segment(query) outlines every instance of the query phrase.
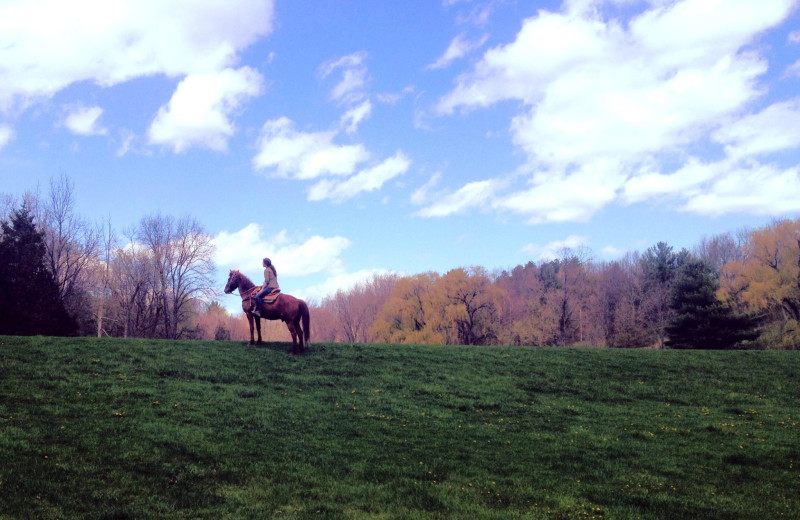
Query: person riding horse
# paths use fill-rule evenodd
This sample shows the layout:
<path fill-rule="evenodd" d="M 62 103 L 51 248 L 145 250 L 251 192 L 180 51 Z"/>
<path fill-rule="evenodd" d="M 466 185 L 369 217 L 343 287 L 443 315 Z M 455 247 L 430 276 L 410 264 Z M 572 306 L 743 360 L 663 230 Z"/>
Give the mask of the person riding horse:
<path fill-rule="evenodd" d="M 256 308 L 254 314 L 261 317 L 261 311 L 262 297 L 268 294 L 274 290 L 280 290 L 277 278 L 277 271 L 269 258 L 264 258 L 262 262 L 264 268 L 264 275 L 265 281 L 261 291 L 255 296 L 255 302 Z"/>
<path fill-rule="evenodd" d="M 229 294 L 238 289 L 242 302 L 242 309 L 248 320 L 250 331 L 250 345 L 262 344 L 262 339 L 260 321 L 262 319 L 283 321 L 286 325 L 292 338 L 292 346 L 290 354 L 299 354 L 304 352 L 310 344 L 310 317 L 308 305 L 303 300 L 284 293 L 272 303 L 262 309 L 262 316 L 254 315 L 253 294 L 260 291 L 261 286 L 257 286 L 239 270 L 231 270 L 223 292 Z M 254 331 L 258 331 L 258 342 L 255 341 Z M 274 276 L 276 273 L 270 270 Z"/>

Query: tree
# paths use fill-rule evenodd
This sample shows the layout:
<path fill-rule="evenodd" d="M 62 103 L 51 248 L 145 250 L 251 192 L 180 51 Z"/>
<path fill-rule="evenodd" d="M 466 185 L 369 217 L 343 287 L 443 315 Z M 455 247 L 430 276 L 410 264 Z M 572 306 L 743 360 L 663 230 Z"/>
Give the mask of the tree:
<path fill-rule="evenodd" d="M 670 292 L 669 307 L 675 314 L 666 329 L 667 338 L 665 343 L 667 347 L 678 349 L 724 349 L 731 348 L 744 341 L 753 341 L 759 334 L 755 331 L 756 321 L 753 317 L 735 314 L 732 308 L 719 300 L 716 294 L 719 287 L 717 271 L 707 263 L 698 259 L 690 259 L 682 266 Z"/>
<path fill-rule="evenodd" d="M 650 334 L 658 343 L 661 348 L 665 347 L 666 328 L 674 316 L 669 304 L 671 287 L 678 270 L 690 253 L 684 250 L 679 253 L 674 253 L 673 248 L 664 242 L 659 242 L 654 246 L 648 249 L 642 257 L 643 269 L 643 291 L 647 298 L 643 301 L 646 322 Z"/>
<path fill-rule="evenodd" d="M 371 332 L 378 342 L 394 343 L 446 344 L 447 332 L 443 314 L 445 303 L 444 297 L 436 286 L 441 276 L 433 271 L 409 277 L 400 278 L 397 282 L 371 328 Z"/>
<path fill-rule="evenodd" d="M 484 269 L 476 266 L 469 269 L 460 268 L 452 270 L 439 280 L 446 297 L 445 319 L 451 323 L 456 335 L 449 342 L 464 345 L 488 345 L 497 344 L 499 319 L 501 312 L 502 290 L 492 282 Z"/>
<path fill-rule="evenodd" d="M 219 341 L 231 341 L 231 332 L 222 325 L 218 325 L 215 331 L 214 336 L 214 340 Z"/>
<path fill-rule="evenodd" d="M 398 280 L 398 276 L 394 274 L 374 274 L 370 279 L 359 283 L 347 290 L 338 290 L 333 296 L 325 298 L 322 305 L 330 310 L 334 328 L 334 339 L 349 342 L 372 342 L 375 338 L 371 328 L 375 321 L 378 314 L 391 293 Z"/>
<path fill-rule="evenodd" d="M 695 253 L 697 257 L 703 260 L 719 271 L 728 263 L 744 259 L 745 254 L 742 245 L 743 234 L 736 236 L 729 232 L 727 232 L 708 238 L 704 237 L 695 249 Z"/>
<path fill-rule="evenodd" d="M 152 336 L 155 328 L 155 317 L 153 301 L 154 293 L 151 289 L 149 259 L 146 251 L 136 244 L 129 231 L 129 244 L 124 248 L 117 249 L 114 254 L 111 266 L 110 281 L 111 291 L 110 304 L 106 309 L 108 315 L 115 315 L 119 317 L 115 320 L 111 319 L 106 320 L 117 324 L 112 335 L 126 337 L 143 337 Z M 110 325 L 105 325 L 105 329 L 111 329 Z"/>
<path fill-rule="evenodd" d="M 76 324 L 67 313 L 59 293 L 57 282 L 46 265 L 46 252 L 43 234 L 37 229 L 32 215 L 26 205 L 14 212 L 8 220 L 2 222 L 2 236 L 0 240 L 0 334 L 19 335 L 73 335 L 76 330 Z"/>
<path fill-rule="evenodd" d="M 800 348 L 800 219 L 792 220 L 777 220 L 765 227 L 750 232 L 744 245 L 744 258 L 727 264 L 723 268 L 723 285 L 720 292 L 721 297 L 741 311 L 767 315 L 773 324 L 770 342 L 785 348 Z"/>
<path fill-rule="evenodd" d="M 96 313 L 95 317 L 96 325 L 96 334 L 99 339 L 103 333 L 107 333 L 104 328 L 105 311 L 110 302 L 111 290 L 111 277 L 112 252 L 116 243 L 116 237 L 109 218 L 107 223 L 102 226 L 102 257 L 97 259 L 95 263 L 94 275 L 92 276 L 93 282 L 93 291 L 96 303 Z"/>
<path fill-rule="evenodd" d="M 60 296 L 68 311 L 81 326 L 81 331 L 87 333 L 96 328 L 94 324 L 89 302 L 90 268 L 97 258 L 100 239 L 99 232 L 87 222 L 74 214 L 74 185 L 63 173 L 57 180 L 51 180 L 49 195 L 40 206 L 41 220 L 45 246 L 47 264 L 57 283 Z"/>
<path fill-rule="evenodd" d="M 595 311 L 600 313 L 598 319 L 606 346 L 617 348 L 637 348 L 646 347 L 652 344 L 651 336 L 647 332 L 643 304 L 645 297 L 643 288 L 642 263 L 638 254 L 628 254 L 622 259 L 603 266 L 598 270 L 595 299 Z"/>
<path fill-rule="evenodd" d="M 544 300 L 544 291 L 539 268 L 532 260 L 524 265 L 518 265 L 509 272 L 504 271 L 500 274 L 495 282 L 505 296 L 503 306 L 504 311 L 501 317 L 501 322 L 499 342 L 503 344 L 514 345 L 544 345 L 539 307 Z"/>
<path fill-rule="evenodd" d="M 191 313 L 190 302 L 194 299 L 208 299 L 214 295 L 212 275 L 214 270 L 212 257 L 214 252 L 212 237 L 205 232 L 196 220 L 186 217 L 176 220 L 171 217 L 157 214 L 145 217 L 141 220 L 136 236 L 145 249 L 150 271 L 149 288 L 152 292 L 151 303 L 154 307 L 151 324 L 151 336 L 179 339 L 189 331 L 187 320 Z"/>

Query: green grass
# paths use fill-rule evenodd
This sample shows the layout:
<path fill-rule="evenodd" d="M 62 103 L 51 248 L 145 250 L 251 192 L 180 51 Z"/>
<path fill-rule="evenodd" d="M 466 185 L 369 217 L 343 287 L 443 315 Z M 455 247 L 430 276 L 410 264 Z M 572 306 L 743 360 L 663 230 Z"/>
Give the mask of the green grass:
<path fill-rule="evenodd" d="M 366 518 L 571 519 L 767 519 L 800 517 L 800 352 L 714 352 L 349 345 L 314 345 L 306 356 L 288 357 L 285 343 L 253 348 L 234 342 L 173 342 L 149 340 L 28 338 L 0 337 L 0 519 Z"/>

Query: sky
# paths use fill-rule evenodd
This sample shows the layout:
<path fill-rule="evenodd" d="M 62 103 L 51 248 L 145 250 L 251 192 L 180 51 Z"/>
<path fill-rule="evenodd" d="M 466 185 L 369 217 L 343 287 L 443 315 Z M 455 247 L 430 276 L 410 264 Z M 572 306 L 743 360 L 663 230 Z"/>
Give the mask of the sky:
<path fill-rule="evenodd" d="M 333 0 L 0 0 L 0 194 L 47 193 L 50 181 L 64 173 L 73 183 L 77 214 L 92 221 L 108 221 L 121 234 L 149 215 L 193 216 L 214 239 L 220 290 L 230 269 L 240 269 L 260 284 L 263 256 L 273 259 L 283 291 L 316 301 L 379 273 L 415 274 L 477 265 L 494 271 L 555 257 L 561 248 L 589 248 L 595 261 L 610 261 L 663 241 L 677 249 L 693 247 L 704 238 L 800 215 L 800 4 L 794 0 Z M 239 306 L 238 297 L 221 295 L 219 301 L 232 310 Z"/>

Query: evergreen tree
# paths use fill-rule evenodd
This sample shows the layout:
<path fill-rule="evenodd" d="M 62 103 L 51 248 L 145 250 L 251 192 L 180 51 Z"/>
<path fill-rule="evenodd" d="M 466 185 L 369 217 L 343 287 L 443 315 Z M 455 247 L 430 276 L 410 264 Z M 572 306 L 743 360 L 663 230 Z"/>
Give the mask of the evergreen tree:
<path fill-rule="evenodd" d="M 24 205 L 20 210 L 15 211 L 8 220 L 1 223 L 2 231 L 0 238 L 0 334 L 11 335 L 71 335 L 75 333 L 75 323 L 66 312 L 58 291 L 58 286 L 51 272 L 47 269 L 45 261 L 45 246 L 43 236 L 36 228 L 33 217 Z"/>
<path fill-rule="evenodd" d="M 669 304 L 675 315 L 666 329 L 667 336 L 666 347 L 678 349 L 722 349 L 733 348 L 736 344 L 757 338 L 755 317 L 735 314 L 731 307 L 719 300 L 716 294 L 719 284 L 717 272 L 706 262 L 696 259 L 690 259 L 682 266 L 671 290 Z"/>
<path fill-rule="evenodd" d="M 669 304 L 671 289 L 680 268 L 687 261 L 689 254 L 685 249 L 676 254 L 672 247 L 664 242 L 659 242 L 654 246 L 648 249 L 642 257 L 642 263 L 644 299 L 642 305 L 644 312 L 647 332 L 651 335 L 653 340 L 657 340 L 661 348 L 665 347 L 666 331 L 667 327 L 674 317 L 674 313 Z"/>
<path fill-rule="evenodd" d="M 231 332 L 222 325 L 218 325 L 216 329 L 214 339 L 217 341 L 231 341 Z"/>

